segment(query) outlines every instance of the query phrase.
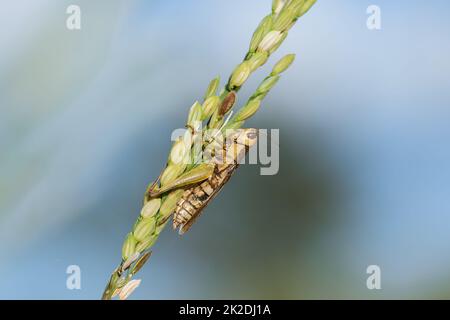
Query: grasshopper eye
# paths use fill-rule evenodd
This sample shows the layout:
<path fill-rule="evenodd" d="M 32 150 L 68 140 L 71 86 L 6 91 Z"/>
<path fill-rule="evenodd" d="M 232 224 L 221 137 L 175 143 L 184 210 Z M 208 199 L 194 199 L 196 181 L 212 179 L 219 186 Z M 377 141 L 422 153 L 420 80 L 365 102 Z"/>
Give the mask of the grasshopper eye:
<path fill-rule="evenodd" d="M 252 130 L 248 132 L 247 133 L 247 138 L 251 139 L 252 140 L 256 139 L 258 135 L 258 134 L 257 130 Z"/>

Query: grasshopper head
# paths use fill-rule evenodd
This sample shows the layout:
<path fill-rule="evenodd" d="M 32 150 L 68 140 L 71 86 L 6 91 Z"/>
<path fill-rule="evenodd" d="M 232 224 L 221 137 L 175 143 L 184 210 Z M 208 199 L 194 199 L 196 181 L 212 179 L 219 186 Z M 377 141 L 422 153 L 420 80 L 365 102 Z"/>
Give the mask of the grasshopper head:
<path fill-rule="evenodd" d="M 225 138 L 225 142 L 227 147 L 228 147 L 233 144 L 237 144 L 242 145 L 249 147 L 253 146 L 257 141 L 259 133 L 259 129 L 247 128 L 245 129 L 230 129 L 226 131 Z"/>
<path fill-rule="evenodd" d="M 250 147 L 254 145 L 257 141 L 258 137 L 258 129 L 251 128 L 247 128 L 245 129 L 240 129 L 236 138 L 236 141 L 240 144 L 246 145 L 246 146 Z"/>
<path fill-rule="evenodd" d="M 220 164 L 224 164 L 228 165 L 233 164 L 242 160 L 245 156 L 251 147 L 257 142 L 258 134 L 258 129 L 233 129 L 226 131 L 226 138 L 225 143 L 222 149 L 217 152 L 214 157 L 215 163 Z"/>

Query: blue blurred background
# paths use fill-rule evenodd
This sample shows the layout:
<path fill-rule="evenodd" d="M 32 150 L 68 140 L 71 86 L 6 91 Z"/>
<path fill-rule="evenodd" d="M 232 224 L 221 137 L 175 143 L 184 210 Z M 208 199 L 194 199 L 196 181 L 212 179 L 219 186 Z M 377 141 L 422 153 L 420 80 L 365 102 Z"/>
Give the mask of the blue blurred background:
<path fill-rule="evenodd" d="M 240 102 L 244 101 L 278 58 L 287 53 L 297 53 L 297 60 L 264 102 L 263 108 L 247 125 L 262 128 L 280 128 L 280 173 L 275 176 L 260 176 L 258 166 L 243 166 L 190 232 L 181 238 L 167 229 L 159 239 L 151 259 L 140 275 L 144 280 L 132 299 L 228 298 L 273 299 L 342 298 L 450 298 L 450 58 L 449 1 L 321 0 L 298 23 L 282 46 L 263 70 L 255 73 L 242 92 Z M 139 214 L 142 196 L 147 184 L 157 177 L 167 157 L 172 129 L 182 127 L 190 105 L 202 96 L 210 79 L 220 74 L 225 80 L 235 65 L 241 61 L 256 25 L 270 10 L 271 0 L 184 1 L 106 0 L 87 1 L 35 0 L 0 1 L 0 219 L 0 299 L 98 299 L 112 270 L 119 263 L 122 241 Z M 66 7 L 72 3 L 82 7 L 82 30 L 66 30 Z M 366 28 L 367 7 L 372 4 L 381 6 L 382 30 L 372 32 Z M 366 289 L 366 266 L 374 264 L 381 266 L 381 290 Z M 81 266 L 81 290 L 66 289 L 66 267 L 73 264 Z"/>

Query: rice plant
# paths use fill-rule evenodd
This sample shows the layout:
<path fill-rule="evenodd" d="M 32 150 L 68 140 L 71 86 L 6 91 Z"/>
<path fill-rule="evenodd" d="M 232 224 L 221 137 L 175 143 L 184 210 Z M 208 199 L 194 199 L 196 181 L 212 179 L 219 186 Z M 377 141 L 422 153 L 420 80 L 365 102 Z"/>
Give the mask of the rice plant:
<path fill-rule="evenodd" d="M 196 101 L 189 110 L 186 126 L 186 134 L 175 141 L 171 149 L 165 168 L 158 179 L 149 185 L 144 197 L 143 206 L 139 216 L 132 229 L 126 237 L 122 249 L 122 259 L 119 265 L 113 272 L 103 294 L 103 299 L 110 299 L 116 296 L 123 300 L 127 298 L 139 285 L 141 280 L 133 279 L 136 274 L 143 266 L 151 255 L 151 249 L 179 204 L 186 190 L 178 182 L 187 180 L 191 181 L 212 175 L 212 167 L 192 160 L 197 158 L 199 150 L 195 147 L 193 135 L 203 128 L 222 131 L 230 129 L 238 129 L 259 110 L 265 97 L 278 81 L 281 74 L 291 65 L 295 58 L 295 54 L 288 54 L 275 64 L 270 74 L 264 79 L 241 109 L 231 117 L 231 111 L 235 105 L 237 93 L 253 72 L 265 64 L 269 58 L 280 46 L 288 35 L 289 31 L 300 17 L 304 15 L 317 0 L 273 0 L 271 13 L 263 18 L 253 35 L 250 42 L 249 48 L 242 62 L 236 66 L 223 88 L 219 92 L 220 80 L 219 76 L 212 80 L 208 86 L 202 102 Z"/>

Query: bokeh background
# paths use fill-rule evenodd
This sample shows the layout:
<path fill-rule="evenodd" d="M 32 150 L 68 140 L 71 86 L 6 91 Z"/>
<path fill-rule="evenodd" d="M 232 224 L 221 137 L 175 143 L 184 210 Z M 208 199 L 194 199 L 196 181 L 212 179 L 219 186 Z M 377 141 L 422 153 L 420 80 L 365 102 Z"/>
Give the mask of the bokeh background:
<path fill-rule="evenodd" d="M 242 103 L 281 55 L 293 52 L 299 57 L 265 101 L 262 110 L 247 124 L 254 127 L 280 129 L 280 173 L 275 176 L 260 176 L 258 166 L 243 166 L 190 232 L 181 238 L 167 228 L 154 248 L 154 255 L 140 274 L 144 280 L 132 299 L 233 298 L 237 299 L 382 298 L 450 298 L 450 42 L 449 1 L 319 0 L 307 16 L 303 17 L 265 68 L 253 75 L 240 96 Z M 250 37 L 261 18 L 270 11 L 270 0 L 183 1 L 143 0 L 33 0 L 0 1 L 0 195 L 0 299 L 98 299 L 112 270 L 119 263 L 122 241 L 139 214 L 142 196 L 147 184 L 157 177 L 167 157 L 172 129 L 182 127 L 190 105 L 202 96 L 210 79 L 220 74 L 224 80 L 246 52 Z M 82 7 L 82 30 L 66 30 L 66 7 L 72 3 Z M 373 3 L 382 9 L 382 31 L 371 31 L 366 28 L 366 8 Z M 382 267 L 382 290 L 366 289 L 366 268 L 373 263 Z M 82 290 L 66 290 L 66 267 L 73 264 L 81 266 Z"/>

